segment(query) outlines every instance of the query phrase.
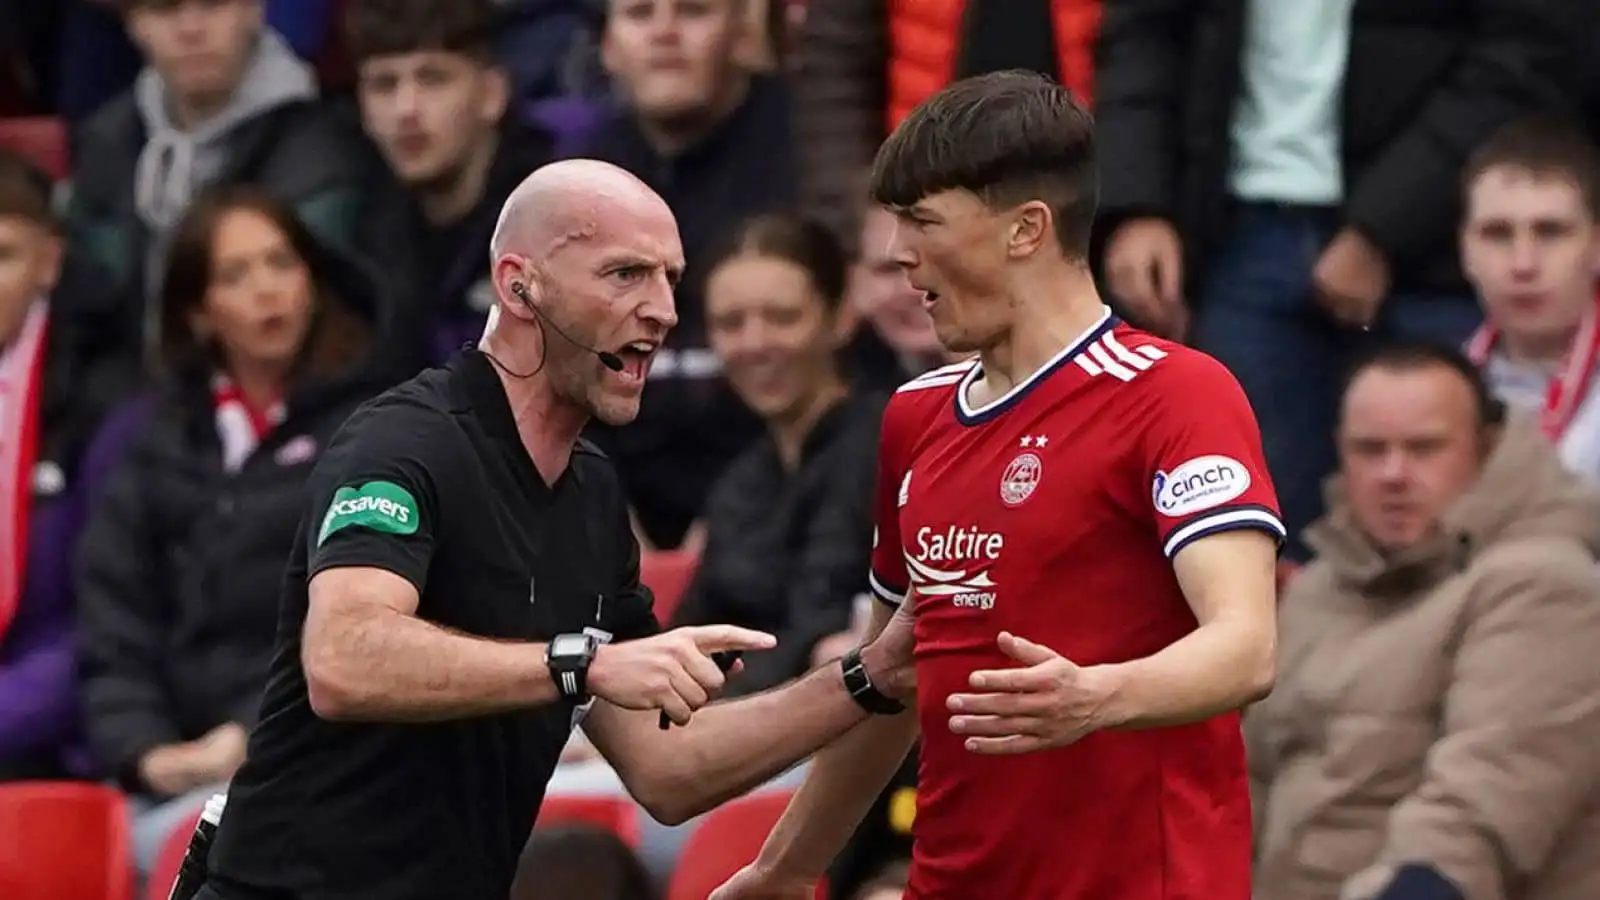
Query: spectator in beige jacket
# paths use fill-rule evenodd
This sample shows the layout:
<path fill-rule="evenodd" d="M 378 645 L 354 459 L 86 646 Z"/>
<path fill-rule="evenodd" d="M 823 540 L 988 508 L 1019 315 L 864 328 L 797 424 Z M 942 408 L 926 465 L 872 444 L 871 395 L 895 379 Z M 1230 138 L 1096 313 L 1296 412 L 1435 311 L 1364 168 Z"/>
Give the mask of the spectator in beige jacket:
<path fill-rule="evenodd" d="M 1278 688 L 1246 718 L 1257 820 L 1256 897 L 1260 900 L 1574 900 L 1600 897 L 1600 568 L 1600 498 L 1564 468 L 1532 420 L 1504 415 L 1465 356 L 1450 348 L 1408 346 L 1383 349 L 1358 366 L 1343 395 L 1339 431 L 1341 471 L 1329 484 L 1329 513 L 1307 532 L 1316 556 L 1282 598 Z"/>

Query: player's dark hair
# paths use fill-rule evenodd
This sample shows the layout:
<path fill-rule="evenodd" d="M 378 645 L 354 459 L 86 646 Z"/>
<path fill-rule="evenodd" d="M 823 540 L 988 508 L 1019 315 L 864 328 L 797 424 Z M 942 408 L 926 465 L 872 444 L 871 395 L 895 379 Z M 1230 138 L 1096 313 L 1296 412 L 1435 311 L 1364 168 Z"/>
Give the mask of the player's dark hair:
<path fill-rule="evenodd" d="M 52 206 L 53 185 L 50 177 L 30 160 L 17 152 L 7 149 L 0 149 L 0 218 L 18 218 L 55 230 L 58 220 Z"/>
<path fill-rule="evenodd" d="M 1479 425 L 1484 427 L 1502 424 L 1506 415 L 1505 406 L 1491 391 L 1482 372 L 1460 348 L 1448 344 L 1425 341 L 1404 341 L 1378 344 L 1360 354 L 1350 367 L 1340 393 L 1342 397 L 1347 394 L 1354 381 L 1367 371 L 1374 370 L 1405 372 L 1439 368 L 1451 371 L 1467 384 L 1473 395 Z"/>
<path fill-rule="evenodd" d="M 232 213 L 246 211 L 265 218 L 283 235 L 292 252 L 311 270 L 315 296 L 311 322 L 293 375 L 325 375 L 340 372 L 368 352 L 371 329 L 339 296 L 331 282 L 332 252 L 321 245 L 290 206 L 265 189 L 249 184 L 220 185 L 203 192 L 192 202 L 174 231 L 159 299 L 158 374 L 175 379 L 209 377 L 223 362 L 220 348 L 215 341 L 196 334 L 191 319 L 203 305 L 214 278 L 213 247 L 224 220 Z"/>
<path fill-rule="evenodd" d="M 344 16 L 345 41 L 353 61 L 357 64 L 376 57 L 399 55 L 425 51 L 442 51 L 466 56 L 485 63 L 494 61 L 493 44 L 498 12 L 492 0 L 352 0 Z"/>
<path fill-rule="evenodd" d="M 712 256 L 712 263 L 704 270 L 709 273 L 731 259 L 743 256 L 759 256 L 785 260 L 806 271 L 818 293 L 832 312 L 842 305 L 848 282 L 849 258 L 834 233 L 816 221 L 785 214 L 765 214 L 747 220 L 730 233 L 722 246 Z"/>
<path fill-rule="evenodd" d="M 1098 196 L 1092 117 L 1068 89 L 1036 73 L 1014 69 L 955 81 L 917 106 L 880 146 L 871 175 L 871 196 L 876 202 L 901 209 L 935 193 L 957 189 L 971 191 L 997 210 L 1031 200 L 1040 200 L 1051 208 L 1060 247 L 1069 258 L 1086 259 Z"/>
<path fill-rule="evenodd" d="M 1472 153 L 1462 171 L 1462 191 L 1466 195 L 1485 173 L 1495 168 L 1517 168 L 1538 176 L 1569 180 L 1579 188 L 1590 215 L 1600 220 L 1600 152 L 1579 124 L 1559 117 L 1537 116 L 1511 122 L 1496 131 Z"/>

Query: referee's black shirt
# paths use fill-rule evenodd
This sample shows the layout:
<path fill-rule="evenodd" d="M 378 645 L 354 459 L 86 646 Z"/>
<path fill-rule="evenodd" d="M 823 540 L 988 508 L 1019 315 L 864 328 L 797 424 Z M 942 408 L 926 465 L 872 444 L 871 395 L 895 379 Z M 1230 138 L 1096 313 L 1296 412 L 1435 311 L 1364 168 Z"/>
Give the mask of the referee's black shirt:
<path fill-rule="evenodd" d="M 603 640 L 633 639 L 656 631 L 650 596 L 638 583 L 638 556 L 617 477 L 606 458 L 581 443 L 565 473 L 552 487 L 541 478 L 520 440 L 502 384 L 485 356 L 469 349 L 441 369 L 429 370 L 359 409 L 334 439 L 311 476 L 312 502 L 290 562 L 260 723 L 250 739 L 247 761 L 234 779 L 211 857 L 211 886 L 225 897 L 504 900 L 554 766 L 580 711 L 567 703 L 473 719 L 409 725 L 328 722 L 311 710 L 300 653 L 311 575 L 334 567 L 369 566 L 391 570 L 419 588 L 419 617 L 461 632 L 497 639 L 540 642 L 558 634 L 595 629 Z"/>

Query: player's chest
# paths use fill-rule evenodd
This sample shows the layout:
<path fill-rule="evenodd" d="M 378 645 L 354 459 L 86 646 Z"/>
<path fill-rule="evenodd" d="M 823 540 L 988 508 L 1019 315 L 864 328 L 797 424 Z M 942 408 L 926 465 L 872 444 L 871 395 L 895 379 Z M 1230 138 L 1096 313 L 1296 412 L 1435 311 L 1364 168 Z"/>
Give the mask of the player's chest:
<path fill-rule="evenodd" d="M 898 495 L 901 536 L 910 585 L 918 601 L 917 613 L 997 610 L 1020 594 L 1031 593 L 1056 573 L 1093 563 L 1109 542 L 1137 525 L 1137 514 L 1130 498 L 1134 477 L 1100 432 L 1067 428 L 1062 417 L 1007 415 L 1003 421 L 974 428 L 952 428 L 924 442 L 905 474 Z"/>

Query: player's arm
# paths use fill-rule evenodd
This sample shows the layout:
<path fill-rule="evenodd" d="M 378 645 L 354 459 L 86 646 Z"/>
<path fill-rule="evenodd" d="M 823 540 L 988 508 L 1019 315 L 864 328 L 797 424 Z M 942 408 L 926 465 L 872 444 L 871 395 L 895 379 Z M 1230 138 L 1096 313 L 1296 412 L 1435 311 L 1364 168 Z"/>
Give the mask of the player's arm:
<path fill-rule="evenodd" d="M 1217 533 L 1187 544 L 1172 561 L 1181 588 L 1199 626 L 1185 637 L 1149 657 L 1103 668 L 1113 688 L 1104 710 L 1104 726 L 1135 728 L 1159 727 L 1203 720 L 1259 700 L 1271 690 L 1275 676 L 1276 642 L 1276 538 L 1263 530 L 1239 529 Z"/>
<path fill-rule="evenodd" d="M 813 760 L 807 776 L 764 845 L 752 867 L 754 878 L 773 883 L 797 882 L 814 883 L 843 848 L 873 803 L 901 766 L 919 734 L 915 713 L 909 710 L 895 716 L 873 716 L 821 751 Z M 870 635 L 881 633 L 896 613 L 890 606 L 875 603 Z"/>
<path fill-rule="evenodd" d="M 544 645 L 504 643 L 455 634 L 415 615 L 438 539 L 451 517 L 443 488 L 454 469 L 457 437 L 436 412 L 406 407 L 380 405 L 357 414 L 329 449 L 312 478 L 313 505 L 303 528 L 310 576 L 308 607 L 302 635 L 301 656 L 310 702 L 317 715 L 330 720 L 429 721 L 480 715 L 553 701 L 558 695 L 544 663 Z"/>
<path fill-rule="evenodd" d="M 661 731 L 658 711 L 625 709 L 603 701 L 596 703 L 584 724 L 585 732 L 615 770 L 633 797 L 656 819 L 667 824 L 678 824 L 767 782 L 866 720 L 869 715 L 848 693 L 839 662 L 824 665 L 785 686 L 737 700 L 715 703 L 697 711 L 685 727 Z M 911 639 L 908 622 L 882 633 L 862 650 L 862 661 L 873 684 L 892 692 L 907 681 Z"/>

